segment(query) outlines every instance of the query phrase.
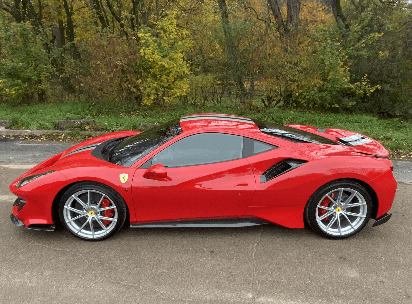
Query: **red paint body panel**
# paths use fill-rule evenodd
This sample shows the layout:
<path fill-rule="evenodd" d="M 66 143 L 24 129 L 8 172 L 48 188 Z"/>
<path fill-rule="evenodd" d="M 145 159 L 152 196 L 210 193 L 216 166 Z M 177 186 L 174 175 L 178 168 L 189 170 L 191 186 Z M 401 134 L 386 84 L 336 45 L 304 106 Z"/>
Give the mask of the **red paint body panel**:
<path fill-rule="evenodd" d="M 390 160 L 359 156 L 324 157 L 319 159 L 309 160 L 307 153 L 298 158 L 309 162 L 266 183 L 257 182 L 256 192 L 246 215 L 253 215 L 289 228 L 304 228 L 303 215 L 304 207 L 313 193 L 326 183 L 340 179 L 356 179 L 371 185 L 378 197 L 379 205 L 378 215 L 386 213 L 394 198 L 396 189 L 396 182 L 389 167 Z M 267 168 L 285 158 L 285 152 L 278 149 L 268 153 L 247 158 L 252 164 L 256 176 L 260 177 Z M 378 185 L 382 186 L 383 178 L 386 187 L 379 189 Z"/>
<path fill-rule="evenodd" d="M 177 219 L 233 217 L 234 218 L 243 216 L 253 196 L 255 189 L 255 178 L 248 160 L 240 159 L 222 163 L 197 166 L 193 167 L 167 168 L 167 178 L 148 179 L 143 177 L 147 169 L 137 169 L 133 178 L 133 199 L 137 212 L 136 217 L 138 222 L 163 221 Z"/>
<path fill-rule="evenodd" d="M 126 202 L 129 209 L 131 221 L 135 221 L 135 213 L 131 195 L 131 183 L 130 178 L 124 185 L 120 180 L 119 175 L 125 173 L 132 177 L 135 169 L 118 166 L 98 159 L 90 155 L 90 151 L 85 151 L 62 158 L 51 167 L 42 169 L 36 172 L 44 172 L 52 170 L 56 170 L 56 172 L 43 176 L 27 184 L 20 188 L 16 188 L 17 183 L 21 178 L 16 179 L 10 186 L 10 190 L 17 196 L 23 199 L 27 202 L 18 214 L 14 214 L 27 226 L 30 224 L 53 224 L 52 215 L 52 205 L 54 198 L 59 192 L 63 188 L 74 183 L 82 181 L 92 181 L 102 183 L 112 188 L 120 194 Z M 26 176 L 32 174 L 23 174 Z"/>
<path fill-rule="evenodd" d="M 396 189 L 396 183 L 390 168 L 392 164 L 389 160 L 370 156 L 365 153 L 383 157 L 389 153 L 375 140 L 364 145 L 351 146 L 305 143 L 297 143 L 262 133 L 256 125 L 243 118 L 232 121 L 221 119 L 197 119 L 193 118 L 180 121 L 182 133 L 150 153 L 130 167 L 124 167 L 107 162 L 91 155 L 92 150 L 87 150 L 67 155 L 77 149 L 115 138 L 135 135 L 140 132 L 117 132 L 103 135 L 79 144 L 45 161 L 28 171 L 11 183 L 10 189 L 13 193 L 27 202 L 19 213 L 15 206 L 12 213 L 27 226 L 34 224 L 53 224 L 52 213 L 53 200 L 60 191 L 71 184 L 82 181 L 95 181 L 111 187 L 121 195 L 128 206 L 131 223 L 137 223 L 191 219 L 222 218 L 260 218 L 289 228 L 304 228 L 303 214 L 306 203 L 314 192 L 326 183 L 340 179 L 355 179 L 370 186 L 375 191 L 379 205 L 377 217 L 387 213 L 392 205 Z M 147 169 L 138 168 L 160 151 L 184 137 L 203 132 L 213 132 L 233 134 L 247 137 L 274 145 L 276 149 L 245 158 L 220 163 L 174 168 L 157 168 L 158 176 L 151 174 L 144 176 Z M 303 165 L 264 183 L 260 183 L 260 177 L 268 168 L 284 159 L 296 159 L 306 161 Z M 316 127 L 297 125 L 288 126 L 326 137 L 336 142 L 341 138 L 356 134 L 355 132 L 333 129 L 326 129 L 326 133 L 318 132 Z M 46 172 L 54 169 L 56 172 L 42 176 L 20 188 L 16 188 L 17 183 L 26 176 Z M 120 182 L 119 174 L 128 174 L 129 178 L 125 184 Z M 167 177 L 161 177 L 166 170 Z"/>
<path fill-rule="evenodd" d="M 65 183 L 66 179 L 59 171 L 40 177 L 36 184 L 30 183 L 20 188 L 15 188 L 15 182 L 10 186 L 10 190 L 17 196 L 26 201 L 26 205 L 17 214 L 17 208 L 13 210 L 13 214 L 21 220 L 26 227 L 32 224 L 53 224 L 53 221 L 51 211 L 51 206 L 54 198 L 57 194 L 61 186 Z"/>
<path fill-rule="evenodd" d="M 392 171 L 388 170 L 383 174 L 370 181 L 369 185 L 374 189 L 376 193 L 378 198 L 379 208 L 376 217 L 377 218 L 389 212 L 390 209 L 395 196 L 397 187 L 397 183 L 393 176 Z"/>

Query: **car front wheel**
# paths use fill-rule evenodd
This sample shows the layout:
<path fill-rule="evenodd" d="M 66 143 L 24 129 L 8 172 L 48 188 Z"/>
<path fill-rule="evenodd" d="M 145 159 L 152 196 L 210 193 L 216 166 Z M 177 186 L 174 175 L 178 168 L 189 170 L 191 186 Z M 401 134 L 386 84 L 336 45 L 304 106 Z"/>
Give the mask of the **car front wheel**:
<path fill-rule="evenodd" d="M 354 235 L 364 228 L 368 222 L 372 211 L 372 204 L 370 196 L 363 186 L 353 181 L 337 181 L 325 185 L 316 191 L 309 200 L 305 209 L 305 214 L 306 220 L 314 231 L 325 237 L 335 239 L 343 239 Z"/>
<path fill-rule="evenodd" d="M 118 231 L 124 224 L 126 216 L 126 206 L 123 199 L 113 190 L 102 185 L 91 183 L 80 183 L 69 188 L 60 201 L 59 212 L 61 221 L 66 228 L 75 236 L 85 240 L 89 240 L 93 241 L 106 239 Z"/>

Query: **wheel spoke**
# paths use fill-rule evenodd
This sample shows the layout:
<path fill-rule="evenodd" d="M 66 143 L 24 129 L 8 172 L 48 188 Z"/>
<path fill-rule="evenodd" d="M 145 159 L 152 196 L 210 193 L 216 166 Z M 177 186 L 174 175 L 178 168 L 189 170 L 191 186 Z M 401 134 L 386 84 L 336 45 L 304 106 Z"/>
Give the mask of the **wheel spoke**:
<path fill-rule="evenodd" d="M 109 207 L 111 206 L 107 207 L 99 209 L 98 210 L 99 212 L 107 210 L 114 209 L 117 207 L 113 206 Z"/>
<path fill-rule="evenodd" d="M 104 225 L 100 220 L 100 219 L 96 217 L 96 220 L 101 227 L 102 227 L 104 231 L 107 231 L 107 229 Z"/>
<path fill-rule="evenodd" d="M 83 212 L 83 211 L 70 207 L 65 205 L 64 208 L 77 213 L 82 214 Z"/>
<path fill-rule="evenodd" d="M 90 219 L 86 220 L 84 224 L 77 230 L 76 234 L 78 234 L 86 225 L 89 221 L 89 220 Z"/>
<path fill-rule="evenodd" d="M 339 194 L 338 197 L 337 202 L 340 203 L 342 198 L 343 192 L 343 188 L 340 188 Z"/>
<path fill-rule="evenodd" d="M 105 196 L 106 195 L 102 195 L 102 196 L 97 206 L 97 208 L 99 208 Z"/>
<path fill-rule="evenodd" d="M 354 231 L 356 231 L 356 230 L 349 219 L 345 213 L 342 213 L 347 220 Z"/>
<path fill-rule="evenodd" d="M 87 209 L 87 206 L 81 199 L 74 195 L 71 196 L 85 209 Z"/>
<path fill-rule="evenodd" d="M 353 216 L 364 218 L 367 217 L 361 214 L 357 214 L 346 211 L 344 211 L 344 214 L 348 215 Z"/>
<path fill-rule="evenodd" d="M 65 221 L 68 222 L 73 221 L 85 216 L 87 216 L 87 212 L 86 214 L 81 214 L 73 218 L 72 217 L 69 221 Z"/>
<path fill-rule="evenodd" d="M 91 202 L 90 195 L 90 190 L 88 190 L 88 206 L 90 209 L 91 204 L 90 206 Z"/>
<path fill-rule="evenodd" d="M 338 213 L 335 215 L 337 216 L 338 224 L 338 229 L 341 236 L 342 234 L 341 227 L 340 214 Z"/>
<path fill-rule="evenodd" d="M 349 204 L 355 196 L 356 195 L 356 191 L 355 193 L 354 191 L 344 203 L 344 204 L 347 208 L 347 204 Z"/>
<path fill-rule="evenodd" d="M 319 217 L 319 220 L 322 220 L 327 217 L 333 214 L 334 212 L 334 210 L 330 210 L 330 211 L 323 215 L 324 216 Z"/>
<path fill-rule="evenodd" d="M 330 197 L 329 194 L 325 195 L 335 204 L 337 204 L 335 200 Z"/>
<path fill-rule="evenodd" d="M 349 205 L 346 205 L 346 208 L 350 208 L 360 206 L 366 205 L 366 202 L 360 202 L 362 203 L 357 203 Z"/>
<path fill-rule="evenodd" d="M 106 217 L 102 216 L 97 216 L 98 219 L 102 220 L 117 221 L 117 219 L 113 218 Z"/>
<path fill-rule="evenodd" d="M 316 207 L 330 211 L 334 211 L 334 209 L 332 208 L 319 205 Z"/>
<path fill-rule="evenodd" d="M 93 222 L 93 217 L 90 217 L 89 219 L 90 225 L 90 229 L 92 233 L 92 238 L 94 238 L 94 231 L 93 224 L 92 220 Z"/>
<path fill-rule="evenodd" d="M 327 232 L 336 220 L 337 219 L 336 214 L 335 214 L 333 218 L 327 226 L 326 229 Z"/>

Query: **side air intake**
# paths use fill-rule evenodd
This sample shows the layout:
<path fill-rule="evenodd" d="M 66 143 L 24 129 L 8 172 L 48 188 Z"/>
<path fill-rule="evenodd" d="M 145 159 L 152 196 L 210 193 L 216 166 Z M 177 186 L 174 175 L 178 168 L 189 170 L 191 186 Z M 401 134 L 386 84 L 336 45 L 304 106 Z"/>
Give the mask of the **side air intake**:
<path fill-rule="evenodd" d="M 268 169 L 261 175 L 260 180 L 261 183 L 264 183 L 274 178 L 292 170 L 302 165 L 308 161 L 306 161 L 293 159 L 287 159 L 279 162 Z"/>

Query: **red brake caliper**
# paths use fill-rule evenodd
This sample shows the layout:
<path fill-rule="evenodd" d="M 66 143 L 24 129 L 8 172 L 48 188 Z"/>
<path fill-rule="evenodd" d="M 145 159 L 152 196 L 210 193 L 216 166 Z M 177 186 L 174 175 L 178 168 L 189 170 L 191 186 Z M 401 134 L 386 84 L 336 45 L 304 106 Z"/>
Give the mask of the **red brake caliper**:
<path fill-rule="evenodd" d="M 328 207 L 328 206 L 331 201 L 329 198 L 325 198 L 320 204 L 320 206 Z M 318 216 L 320 217 L 327 213 L 328 211 L 329 210 L 319 208 L 318 211 Z M 329 220 L 328 219 L 328 217 L 326 217 L 322 220 L 325 221 Z M 334 193 L 332 193 L 331 198 L 334 199 Z"/>
<path fill-rule="evenodd" d="M 107 209 L 109 210 L 104 210 L 104 217 L 108 217 L 109 218 L 113 216 L 114 214 L 114 210 L 112 209 Z M 101 206 L 103 208 L 109 207 L 110 205 L 110 200 L 109 200 L 106 198 L 105 197 L 102 201 Z M 112 221 L 108 220 L 103 220 L 103 224 L 104 226 L 108 226 Z"/>

